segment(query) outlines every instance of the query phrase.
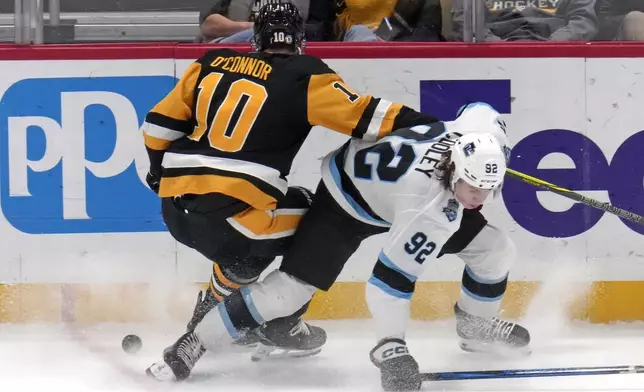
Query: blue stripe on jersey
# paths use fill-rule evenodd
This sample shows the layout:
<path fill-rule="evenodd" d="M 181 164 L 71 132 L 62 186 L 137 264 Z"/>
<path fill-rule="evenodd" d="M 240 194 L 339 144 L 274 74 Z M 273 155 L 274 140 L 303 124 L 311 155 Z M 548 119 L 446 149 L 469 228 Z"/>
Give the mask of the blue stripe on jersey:
<path fill-rule="evenodd" d="M 400 274 L 406 277 L 409 281 L 414 282 L 417 280 L 417 277 L 411 274 L 410 274 L 403 270 L 399 267 L 394 264 L 384 252 L 385 251 L 381 251 L 378 257 L 379 259 L 384 265 Z"/>
<path fill-rule="evenodd" d="M 395 289 L 389 286 L 372 275 L 367 282 L 377 287 L 387 294 L 388 294 L 394 297 L 406 300 L 411 300 L 413 293 L 405 293 Z"/>
<path fill-rule="evenodd" d="M 390 223 L 385 221 L 376 219 L 369 214 L 347 193 L 343 189 L 338 168 L 335 162 L 335 159 L 342 150 L 342 148 L 334 153 L 332 157 L 329 162 L 329 168 L 334 182 L 337 189 L 340 190 L 343 195 L 348 203 L 354 210 L 357 214 L 368 221 L 377 223 L 381 225 L 386 225 L 390 226 Z"/>

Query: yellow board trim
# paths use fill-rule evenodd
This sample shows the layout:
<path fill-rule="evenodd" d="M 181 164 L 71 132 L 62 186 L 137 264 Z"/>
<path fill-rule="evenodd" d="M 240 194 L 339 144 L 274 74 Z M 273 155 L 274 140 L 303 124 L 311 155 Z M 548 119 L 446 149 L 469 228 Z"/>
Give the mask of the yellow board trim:
<path fill-rule="evenodd" d="M 190 285 L 174 289 L 138 284 L 0 284 L 0 322 L 21 323 L 53 323 L 68 321 L 88 324 L 106 322 L 145 322 L 161 318 L 167 321 L 187 322 L 191 316 L 197 289 L 207 287 L 208 283 Z M 593 323 L 644 320 L 644 304 L 640 299 L 644 297 L 644 281 L 595 281 L 586 294 L 582 294 L 569 305 L 568 314 L 570 319 L 586 320 Z M 337 282 L 329 292 L 317 292 L 306 316 L 307 319 L 362 319 L 371 317 L 365 302 L 365 282 Z M 461 282 L 417 282 L 415 295 L 412 300 L 412 318 L 418 320 L 435 320 L 451 318 L 453 314 L 453 305 L 459 295 Z M 521 319 L 538 290 L 539 282 L 510 282 L 503 303 L 503 316 L 513 319 Z"/>

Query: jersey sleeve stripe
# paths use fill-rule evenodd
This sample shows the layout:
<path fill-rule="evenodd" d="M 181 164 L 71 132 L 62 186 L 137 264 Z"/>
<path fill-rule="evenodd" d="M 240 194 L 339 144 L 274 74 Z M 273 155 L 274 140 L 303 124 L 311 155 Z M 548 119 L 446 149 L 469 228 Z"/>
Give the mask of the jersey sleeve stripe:
<path fill-rule="evenodd" d="M 378 140 L 383 122 L 386 117 L 389 110 L 393 104 L 389 101 L 383 99 L 379 99 L 379 101 L 372 115 L 368 126 L 363 139 L 369 141 L 374 141 Z M 393 126 L 393 120 L 392 123 Z"/>
<path fill-rule="evenodd" d="M 378 257 L 379 262 L 380 262 L 390 269 L 399 273 L 410 281 L 414 283 L 417 279 L 417 276 L 415 276 L 405 271 L 401 268 L 395 265 L 391 260 L 384 252 L 385 251 L 381 251 Z"/>
<path fill-rule="evenodd" d="M 368 281 L 368 283 L 373 285 L 373 286 L 377 287 L 385 293 L 394 297 L 406 300 L 411 300 L 413 293 L 402 292 L 396 289 L 389 286 L 374 276 L 371 276 Z"/>
<path fill-rule="evenodd" d="M 146 123 L 152 125 L 157 126 L 164 129 L 168 131 L 172 131 L 177 132 L 183 134 L 180 136 L 185 136 L 192 133 L 193 128 L 193 124 L 191 120 L 187 119 L 177 119 L 155 112 L 151 112 L 146 115 L 145 122 L 143 127 L 150 127 L 145 125 Z"/>
<path fill-rule="evenodd" d="M 382 119 L 380 127 L 378 131 L 378 138 L 382 138 L 390 133 L 394 130 L 394 123 L 396 118 L 399 114 L 403 106 L 404 105 L 398 104 L 391 104 L 387 109 L 386 113 L 384 114 L 384 118 Z"/>
<path fill-rule="evenodd" d="M 364 139 L 377 108 L 380 103 L 381 99 L 379 98 L 369 97 L 369 101 L 361 115 L 361 116 L 352 132 L 352 137 Z"/>
<path fill-rule="evenodd" d="M 145 122 L 141 128 L 143 133 L 145 145 L 154 150 L 166 150 L 171 144 L 171 142 L 186 135 L 182 132 L 175 131 L 152 123 Z"/>
<path fill-rule="evenodd" d="M 178 131 L 162 126 L 152 123 L 146 121 L 141 128 L 144 134 L 158 139 L 162 139 L 170 141 L 173 141 L 185 136 L 187 135 L 184 132 Z"/>
<path fill-rule="evenodd" d="M 163 167 L 166 169 L 208 168 L 216 169 L 222 171 L 239 173 L 254 177 L 265 182 L 278 190 L 284 195 L 288 189 L 288 184 L 286 180 L 281 177 L 281 173 L 276 169 L 256 163 L 234 159 L 218 157 L 214 157 L 197 154 L 183 154 L 166 152 L 163 159 Z"/>

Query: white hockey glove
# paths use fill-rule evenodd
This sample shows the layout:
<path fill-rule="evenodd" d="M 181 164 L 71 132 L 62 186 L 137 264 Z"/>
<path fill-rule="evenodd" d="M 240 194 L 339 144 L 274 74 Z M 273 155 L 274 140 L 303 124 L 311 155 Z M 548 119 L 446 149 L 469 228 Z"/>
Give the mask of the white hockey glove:
<path fill-rule="evenodd" d="M 419 390 L 421 386 L 420 374 L 418 364 L 409 352 L 405 340 L 389 338 L 380 341 L 370 352 L 370 358 L 373 364 L 379 368 L 381 373 L 381 385 L 384 390 L 388 392 L 415 391 Z"/>

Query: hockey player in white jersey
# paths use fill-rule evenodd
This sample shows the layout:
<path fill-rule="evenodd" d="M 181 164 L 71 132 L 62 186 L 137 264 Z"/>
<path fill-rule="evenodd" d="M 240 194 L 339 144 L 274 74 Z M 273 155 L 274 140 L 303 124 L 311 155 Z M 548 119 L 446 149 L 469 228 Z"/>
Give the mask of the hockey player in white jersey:
<path fill-rule="evenodd" d="M 441 122 L 399 130 L 377 142 L 350 141 L 324 159 L 322 167 L 323 178 L 318 186 L 311 209 L 305 215 L 295 235 L 294 244 L 284 257 L 280 269 L 271 273 L 264 279 L 227 298 L 205 316 L 193 334 L 211 351 L 226 343 L 239 339 L 245 332 L 259 327 L 259 336 L 271 332 L 261 327 L 264 322 L 290 314 L 309 301 L 317 289 L 328 290 L 338 277 L 344 265 L 364 239 L 379 233 L 389 233 L 367 285 L 367 301 L 377 327 L 377 343 L 370 355 L 373 363 L 380 368 L 383 388 L 388 391 L 415 390 L 420 388 L 419 368 L 406 346 L 405 335 L 415 283 L 426 267 L 444 254 L 456 254 L 465 261 L 460 298 L 455 305 L 457 332 L 461 339 L 461 348 L 467 351 L 486 351 L 498 348 L 522 350 L 527 348 L 530 338 L 528 331 L 519 325 L 496 318 L 507 283 L 508 273 L 514 258 L 514 248 L 510 239 L 499 229 L 488 223 L 479 210 L 484 202 L 502 187 L 509 151 L 504 124 L 497 112 L 486 104 L 467 105 L 454 122 Z M 149 369 L 158 378 L 173 378 L 166 364 L 160 360 Z M 186 358 L 186 366 L 191 367 L 190 358 Z M 266 336 L 268 341 L 275 341 L 273 336 Z"/>

